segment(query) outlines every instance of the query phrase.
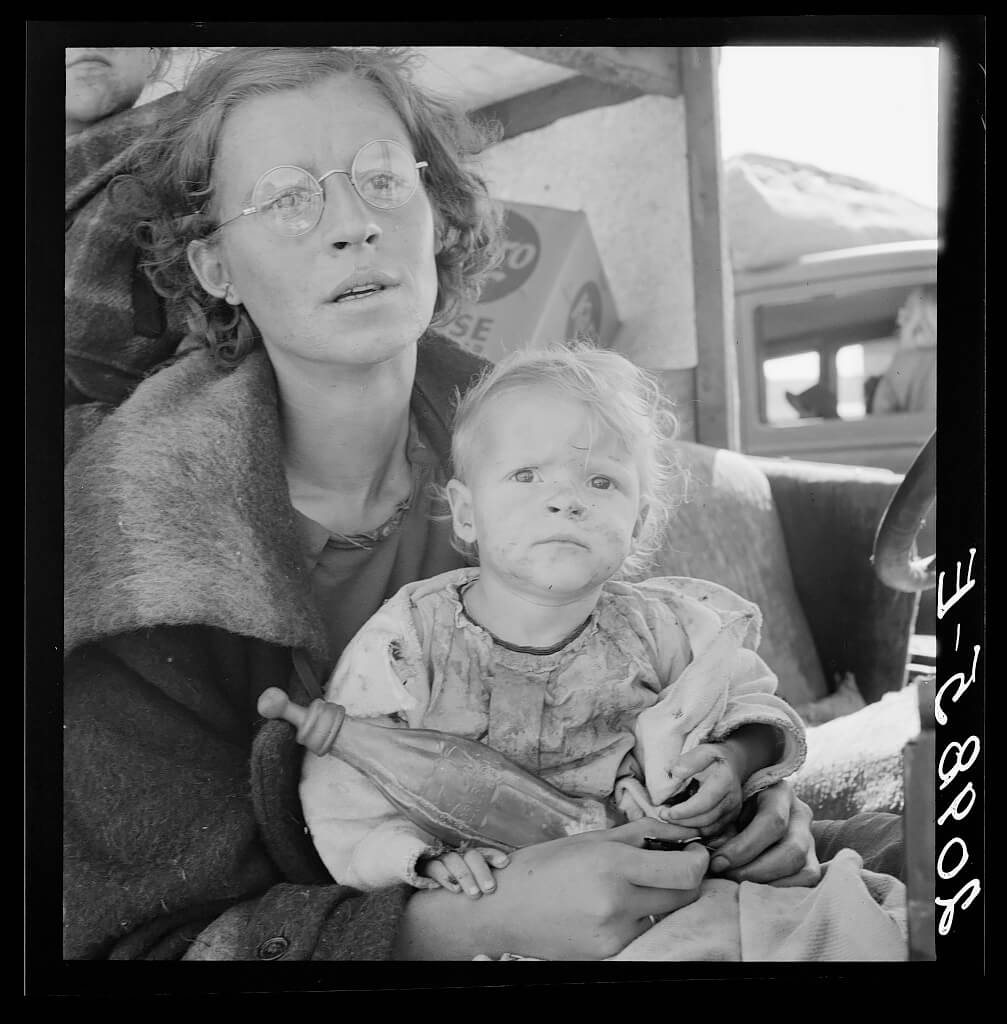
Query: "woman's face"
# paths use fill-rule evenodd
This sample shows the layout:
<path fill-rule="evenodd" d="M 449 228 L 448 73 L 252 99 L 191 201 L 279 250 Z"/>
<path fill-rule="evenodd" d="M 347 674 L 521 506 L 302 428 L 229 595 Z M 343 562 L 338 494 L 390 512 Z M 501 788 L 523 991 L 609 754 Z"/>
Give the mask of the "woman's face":
<path fill-rule="evenodd" d="M 230 300 L 242 303 L 261 333 L 273 361 L 334 365 L 371 365 L 390 359 L 414 345 L 432 318 L 438 285 L 435 261 L 435 223 L 432 207 L 422 185 L 404 206 L 390 210 L 375 209 L 358 196 L 346 174 L 336 174 L 324 179 L 325 204 L 318 222 L 308 233 L 290 237 L 273 234 L 259 215 L 242 216 L 218 232 L 215 250 L 223 280 L 230 283 Z M 281 164 L 301 166 L 317 178 L 334 169 L 348 169 L 361 145 L 376 139 L 394 140 L 414 152 L 402 120 L 371 84 L 342 74 L 303 89 L 269 94 L 247 100 L 228 116 L 220 136 L 212 177 L 216 187 L 214 213 L 223 222 L 251 204 L 252 188 L 264 171 Z M 351 298 L 341 297 L 352 285 L 366 285 Z"/>

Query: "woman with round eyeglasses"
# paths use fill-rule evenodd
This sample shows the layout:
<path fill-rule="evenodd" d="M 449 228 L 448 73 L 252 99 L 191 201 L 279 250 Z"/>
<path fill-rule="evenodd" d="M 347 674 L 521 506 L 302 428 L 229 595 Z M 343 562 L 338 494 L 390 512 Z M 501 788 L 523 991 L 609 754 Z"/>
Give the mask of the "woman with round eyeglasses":
<path fill-rule="evenodd" d="M 76 958 L 231 959 L 467 959 L 519 949 L 547 958 L 595 959 L 616 951 L 647 927 L 656 899 L 665 913 L 694 898 L 698 882 L 689 855 L 645 851 L 643 839 L 670 827 L 647 821 L 518 850 L 492 898 L 473 902 L 444 890 L 355 893 L 328 877 L 305 831 L 296 793 L 302 752 L 287 724 L 260 720 L 255 701 L 274 684 L 305 704 L 358 627 L 401 585 L 460 566 L 447 521 L 433 515 L 430 486 L 446 480 L 452 402 L 484 365 L 435 333 L 496 263 L 500 218 L 470 160 L 487 140 L 464 116 L 414 85 L 408 55 L 397 51 L 263 48 L 226 50 L 196 71 L 179 103 L 134 155 L 136 171 L 118 197 L 135 214 L 147 271 L 158 292 L 187 313 L 190 350 L 145 380 L 117 410 L 77 407 L 65 482 L 64 957 Z M 738 871 L 756 880 L 796 878 L 817 868 L 806 807 L 783 785 L 766 791 L 742 842 Z"/>

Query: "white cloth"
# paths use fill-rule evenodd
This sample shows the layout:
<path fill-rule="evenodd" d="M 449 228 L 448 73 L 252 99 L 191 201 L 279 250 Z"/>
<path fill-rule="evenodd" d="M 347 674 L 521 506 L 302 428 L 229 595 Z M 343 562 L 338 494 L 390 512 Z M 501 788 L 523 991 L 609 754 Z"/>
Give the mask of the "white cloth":
<path fill-rule="evenodd" d="M 612 960 L 768 962 L 893 961 L 907 959 L 908 939 L 905 886 L 895 878 L 864 870 L 858 853 L 845 848 L 824 865 L 822 880 L 814 887 L 784 887 L 708 878 L 703 882 L 698 900 L 667 916 L 621 951 Z"/>

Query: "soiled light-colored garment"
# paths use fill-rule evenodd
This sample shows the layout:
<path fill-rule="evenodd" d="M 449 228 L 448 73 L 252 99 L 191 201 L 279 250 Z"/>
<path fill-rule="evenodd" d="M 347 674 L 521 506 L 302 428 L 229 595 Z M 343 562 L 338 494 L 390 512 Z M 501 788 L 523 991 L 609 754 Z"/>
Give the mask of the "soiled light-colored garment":
<path fill-rule="evenodd" d="M 756 606 L 717 584 L 684 578 L 660 578 L 635 584 L 608 582 L 586 626 L 558 651 L 535 653 L 502 645 L 466 615 L 460 594 L 479 575 L 479 568 L 464 568 L 404 587 L 375 614 L 348 645 L 327 686 L 326 698 L 344 706 L 349 714 L 392 726 L 433 729 L 482 741 L 569 795 L 613 800 L 630 818 L 651 812 L 675 791 L 666 769 L 683 753 L 704 742 L 717 742 L 744 724 L 767 724 L 779 730 L 779 761 L 751 775 L 742 789 L 746 798 L 797 770 L 805 755 L 804 726 L 795 712 L 774 694 L 776 677 L 756 653 L 762 618 Z M 323 862 L 336 880 L 361 889 L 374 889 L 404 881 L 420 887 L 434 884 L 416 874 L 417 859 L 441 852 L 441 844 L 406 818 L 364 775 L 335 757 L 307 754 L 302 771 L 301 796 L 305 818 Z"/>

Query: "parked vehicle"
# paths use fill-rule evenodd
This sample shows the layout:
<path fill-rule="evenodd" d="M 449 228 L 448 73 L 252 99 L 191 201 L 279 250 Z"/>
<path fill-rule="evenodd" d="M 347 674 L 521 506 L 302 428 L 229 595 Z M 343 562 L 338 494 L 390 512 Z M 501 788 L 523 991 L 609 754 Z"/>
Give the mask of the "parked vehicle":
<path fill-rule="evenodd" d="M 931 412 L 871 413 L 872 390 L 898 347 L 897 313 L 912 288 L 937 282 L 937 241 L 906 241 L 812 254 L 784 264 L 757 270 L 734 272 L 734 293 L 742 449 L 750 454 L 887 468 L 903 474 L 936 427 L 936 414 Z M 935 633 L 935 604 L 932 590 L 922 595 L 917 633 Z M 932 508 L 918 538 L 921 553 L 936 551 L 936 506 Z"/>
<path fill-rule="evenodd" d="M 810 254 L 787 264 L 734 274 L 734 294 L 740 399 L 742 448 L 750 454 L 883 467 L 903 473 L 936 426 L 934 411 L 875 414 L 869 411 L 873 388 L 898 346 L 897 312 L 914 286 L 937 283 L 937 241 L 912 241 Z M 788 400 L 787 393 L 796 398 L 812 389 L 804 404 Z M 823 394 L 833 397 L 833 408 L 822 402 Z"/>

